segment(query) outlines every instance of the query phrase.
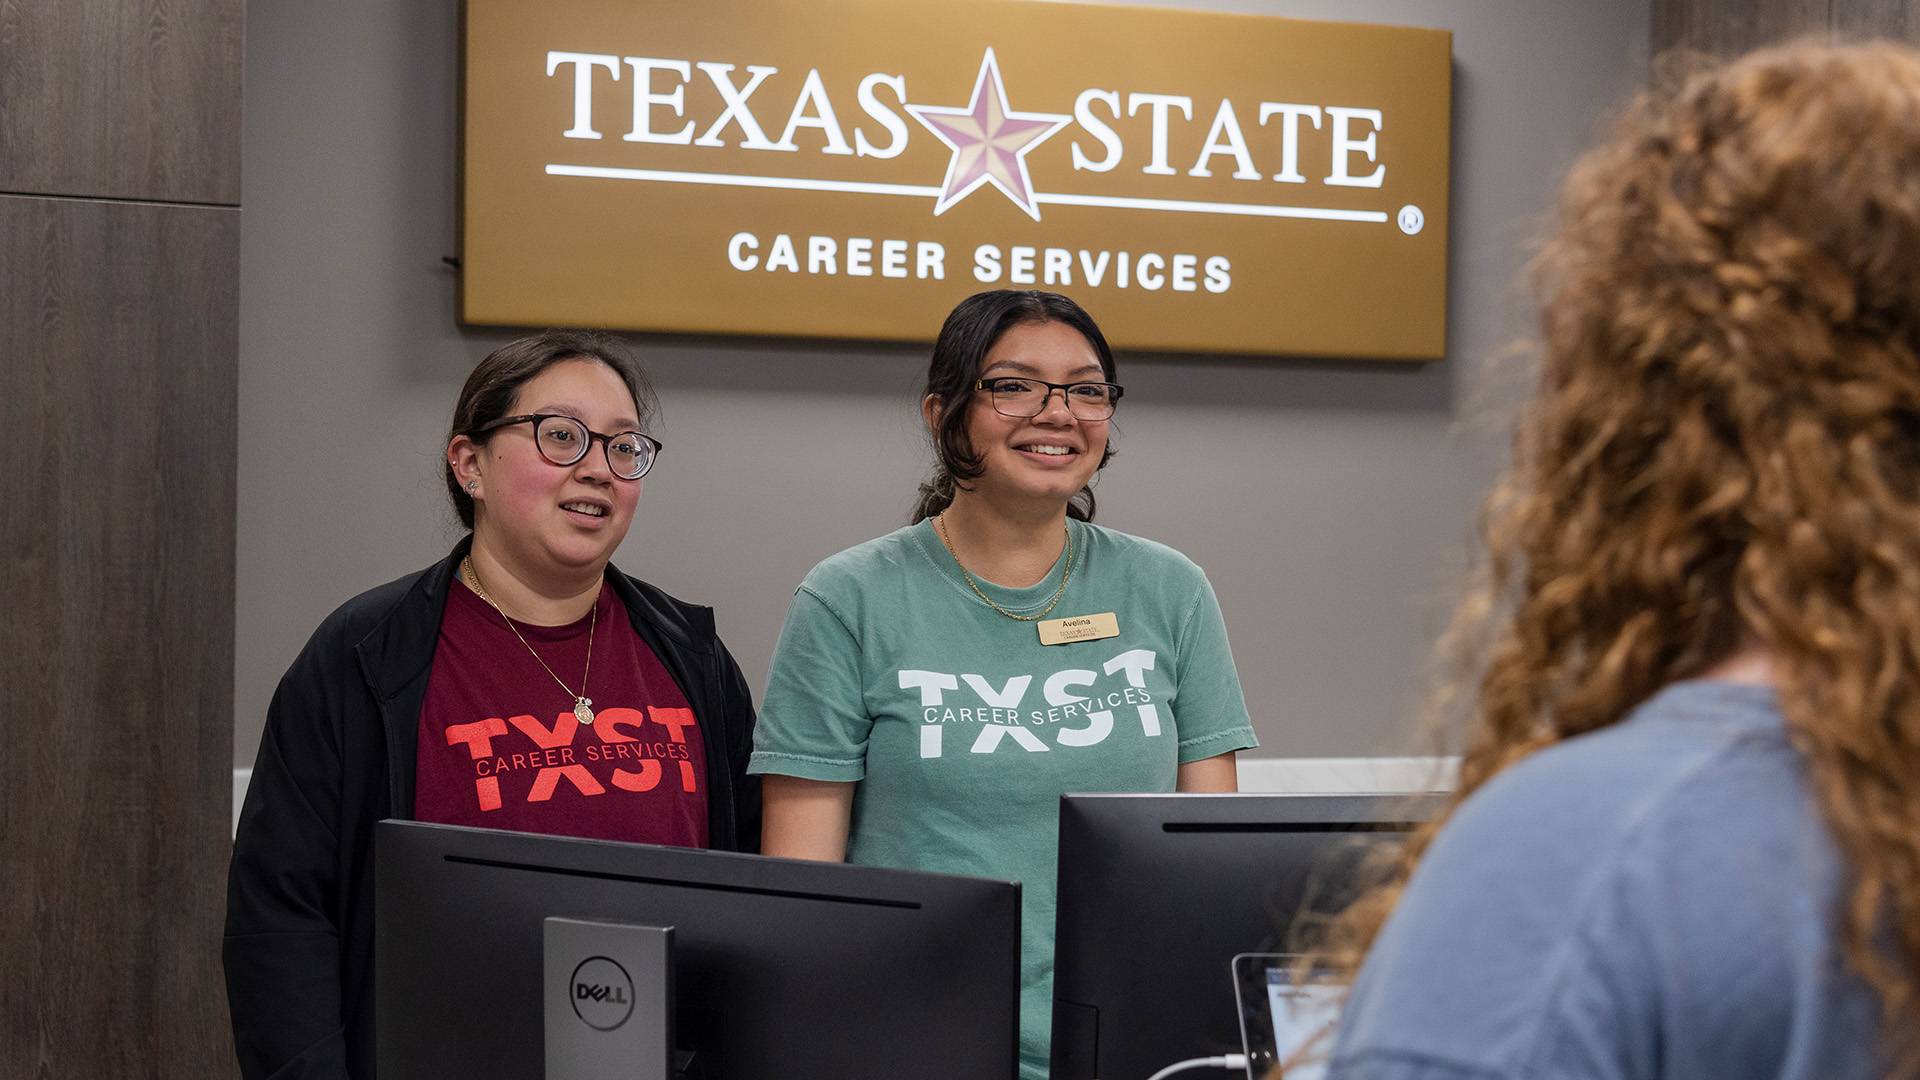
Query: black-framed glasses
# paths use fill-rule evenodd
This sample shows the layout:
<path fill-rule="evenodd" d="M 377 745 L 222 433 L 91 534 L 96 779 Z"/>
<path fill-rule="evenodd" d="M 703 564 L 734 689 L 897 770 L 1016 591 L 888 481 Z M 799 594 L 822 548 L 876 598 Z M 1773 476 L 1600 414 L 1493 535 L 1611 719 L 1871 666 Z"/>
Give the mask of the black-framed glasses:
<path fill-rule="evenodd" d="M 976 380 L 972 389 L 989 391 L 994 410 L 1009 417 L 1030 418 L 1044 411 L 1053 391 L 1058 390 L 1072 415 L 1077 419 L 1087 421 L 1105 420 L 1112 416 L 1124 389 L 1120 385 L 1107 382 L 1080 382 L 1060 384 L 1022 377 L 994 377 Z"/>
<path fill-rule="evenodd" d="M 593 431 L 577 418 L 556 414 L 527 414 L 500 418 L 470 430 L 467 435 L 471 438 L 511 425 L 531 422 L 534 426 L 536 446 L 544 459 L 557 466 L 570 467 L 582 460 L 595 440 L 602 443 L 608 465 L 615 476 L 625 480 L 636 480 L 646 475 L 656 461 L 662 445 L 658 440 L 641 432 L 631 431 L 609 435 Z"/>

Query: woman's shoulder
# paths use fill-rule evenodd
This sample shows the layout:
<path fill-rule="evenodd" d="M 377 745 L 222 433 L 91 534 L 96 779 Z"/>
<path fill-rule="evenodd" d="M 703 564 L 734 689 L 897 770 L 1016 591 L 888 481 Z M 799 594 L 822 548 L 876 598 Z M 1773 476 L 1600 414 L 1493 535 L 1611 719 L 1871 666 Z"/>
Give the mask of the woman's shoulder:
<path fill-rule="evenodd" d="M 1183 552 L 1165 543 L 1093 523 L 1075 521 L 1072 526 L 1076 531 L 1076 539 L 1087 546 L 1089 558 L 1112 564 L 1123 564 L 1131 571 L 1153 575 L 1157 579 L 1192 584 L 1206 582 L 1205 573 L 1197 563 Z"/>
<path fill-rule="evenodd" d="M 313 636 L 315 642 L 343 643 L 349 646 L 356 644 L 382 624 L 402 614 L 409 603 L 417 600 L 428 587 L 436 571 L 447 572 L 448 562 L 443 562 L 411 572 L 357 594 L 340 604 L 321 621 Z"/>
<path fill-rule="evenodd" d="M 341 672 L 359 670 L 354 655 L 366 642 L 375 641 L 377 653 L 396 641 L 417 643 L 424 636 L 429 642 L 440 613 L 431 593 L 437 582 L 443 591 L 451 573 L 451 557 L 431 566 L 401 576 L 361 592 L 336 606 L 313 630 L 283 677 L 283 683 L 317 679 L 327 681 L 338 677 Z"/>
<path fill-rule="evenodd" d="M 1673 683 L 1638 706 L 1620 723 L 1550 746 L 1501 774 L 1467 804 L 1481 801 L 1497 812 L 1520 806 L 1565 807 L 1569 813 L 1587 813 L 1601 799 L 1636 821 L 1662 813 L 1712 787 L 1749 775 L 1755 767 L 1773 772 L 1781 787 L 1796 787 L 1794 758 L 1772 689 L 1713 681 Z"/>
<path fill-rule="evenodd" d="M 714 613 L 711 607 L 682 599 L 651 583 L 610 566 L 608 576 L 630 616 L 640 619 L 683 640 L 686 644 L 697 645 L 717 635 Z"/>
<path fill-rule="evenodd" d="M 806 575 L 799 587 L 817 594 L 840 594 L 869 586 L 881 576 L 925 559 L 920 550 L 922 542 L 917 533 L 925 525 L 918 523 L 903 527 L 840 551 L 820 561 Z"/>
<path fill-rule="evenodd" d="M 1493 853 L 1534 845 L 1541 856 L 1591 866 L 1599 854 L 1647 834 L 1667 834 L 1703 802 L 1783 803 L 1800 794 L 1791 750 L 1770 691 L 1721 683 L 1676 683 L 1641 705 L 1621 723 L 1552 746 L 1507 769 L 1464 802 L 1441 835 Z"/>
<path fill-rule="evenodd" d="M 1756 853 L 1781 861 L 1777 878 L 1816 889 L 1793 870 L 1823 857 L 1816 837 L 1806 828 L 1816 817 L 1769 691 L 1695 682 L 1668 688 L 1613 726 L 1550 747 L 1503 771 L 1459 805 L 1436 837 L 1410 883 L 1407 919 L 1432 932 L 1472 927 L 1518 940 L 1565 940 L 1603 913 L 1648 924 L 1687 918 L 1663 898 L 1712 894 L 1725 884 L 1728 861 Z"/>

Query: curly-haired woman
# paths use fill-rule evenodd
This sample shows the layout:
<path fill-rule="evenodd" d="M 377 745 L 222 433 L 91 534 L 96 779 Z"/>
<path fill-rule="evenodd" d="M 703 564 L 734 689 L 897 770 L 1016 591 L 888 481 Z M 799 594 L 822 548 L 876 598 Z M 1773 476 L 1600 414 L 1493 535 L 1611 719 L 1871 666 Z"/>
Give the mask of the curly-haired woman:
<path fill-rule="evenodd" d="M 1762 52 L 1646 96 L 1572 172 L 1538 275 L 1544 358 L 1536 397 L 1519 422 L 1514 470 L 1489 504 L 1485 591 L 1465 608 L 1461 678 L 1470 707 L 1458 802 L 1439 829 L 1411 844 L 1395 881 L 1349 912 L 1340 941 L 1365 956 L 1332 1054 L 1331 1080 L 1720 1077 L 1871 1078 L 1914 1073 L 1920 978 L 1920 55 L 1898 47 L 1798 45 Z"/>

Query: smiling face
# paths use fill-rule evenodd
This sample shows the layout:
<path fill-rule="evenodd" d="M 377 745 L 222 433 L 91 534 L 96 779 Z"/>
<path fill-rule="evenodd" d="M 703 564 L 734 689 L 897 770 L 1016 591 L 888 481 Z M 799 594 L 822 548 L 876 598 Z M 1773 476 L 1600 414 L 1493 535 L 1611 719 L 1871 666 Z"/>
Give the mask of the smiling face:
<path fill-rule="evenodd" d="M 985 471 L 972 485 L 989 499 L 1065 503 L 1090 482 L 1106 450 L 1110 420 L 1088 421 L 1073 417 L 1061 392 L 1050 392 L 1041 413 L 1031 417 L 1010 417 L 996 411 L 989 391 L 975 391 L 967 408 L 967 437 L 980 457 Z M 1022 377 L 1060 384 L 1108 379 L 1092 345 L 1080 332 L 1064 322 L 1024 322 L 1006 330 L 985 355 L 978 378 Z"/>
<path fill-rule="evenodd" d="M 475 538 L 525 575 L 549 577 L 599 573 L 628 532 L 643 482 L 617 479 L 609 468 L 602 444 L 596 439 L 579 462 L 565 467 L 552 464 L 538 451 L 532 422 L 502 426 L 471 447 L 470 468 L 480 481 L 475 496 Z M 617 373 L 597 360 L 571 359 L 553 364 L 521 386 L 507 415 L 556 414 L 577 418 L 593 431 L 611 434 L 638 429 L 634 398 Z M 460 453 L 462 436 L 449 451 Z"/>

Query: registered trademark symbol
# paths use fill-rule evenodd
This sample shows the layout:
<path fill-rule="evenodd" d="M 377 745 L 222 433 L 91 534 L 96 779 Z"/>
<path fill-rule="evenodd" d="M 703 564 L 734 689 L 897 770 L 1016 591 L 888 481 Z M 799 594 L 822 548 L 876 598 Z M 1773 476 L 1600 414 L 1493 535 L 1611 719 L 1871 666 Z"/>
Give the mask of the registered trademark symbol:
<path fill-rule="evenodd" d="M 1425 221 L 1424 214 L 1420 208 L 1412 204 L 1408 204 L 1401 207 L 1397 215 L 1397 224 L 1404 234 L 1411 236 L 1417 234 L 1423 229 Z"/>

